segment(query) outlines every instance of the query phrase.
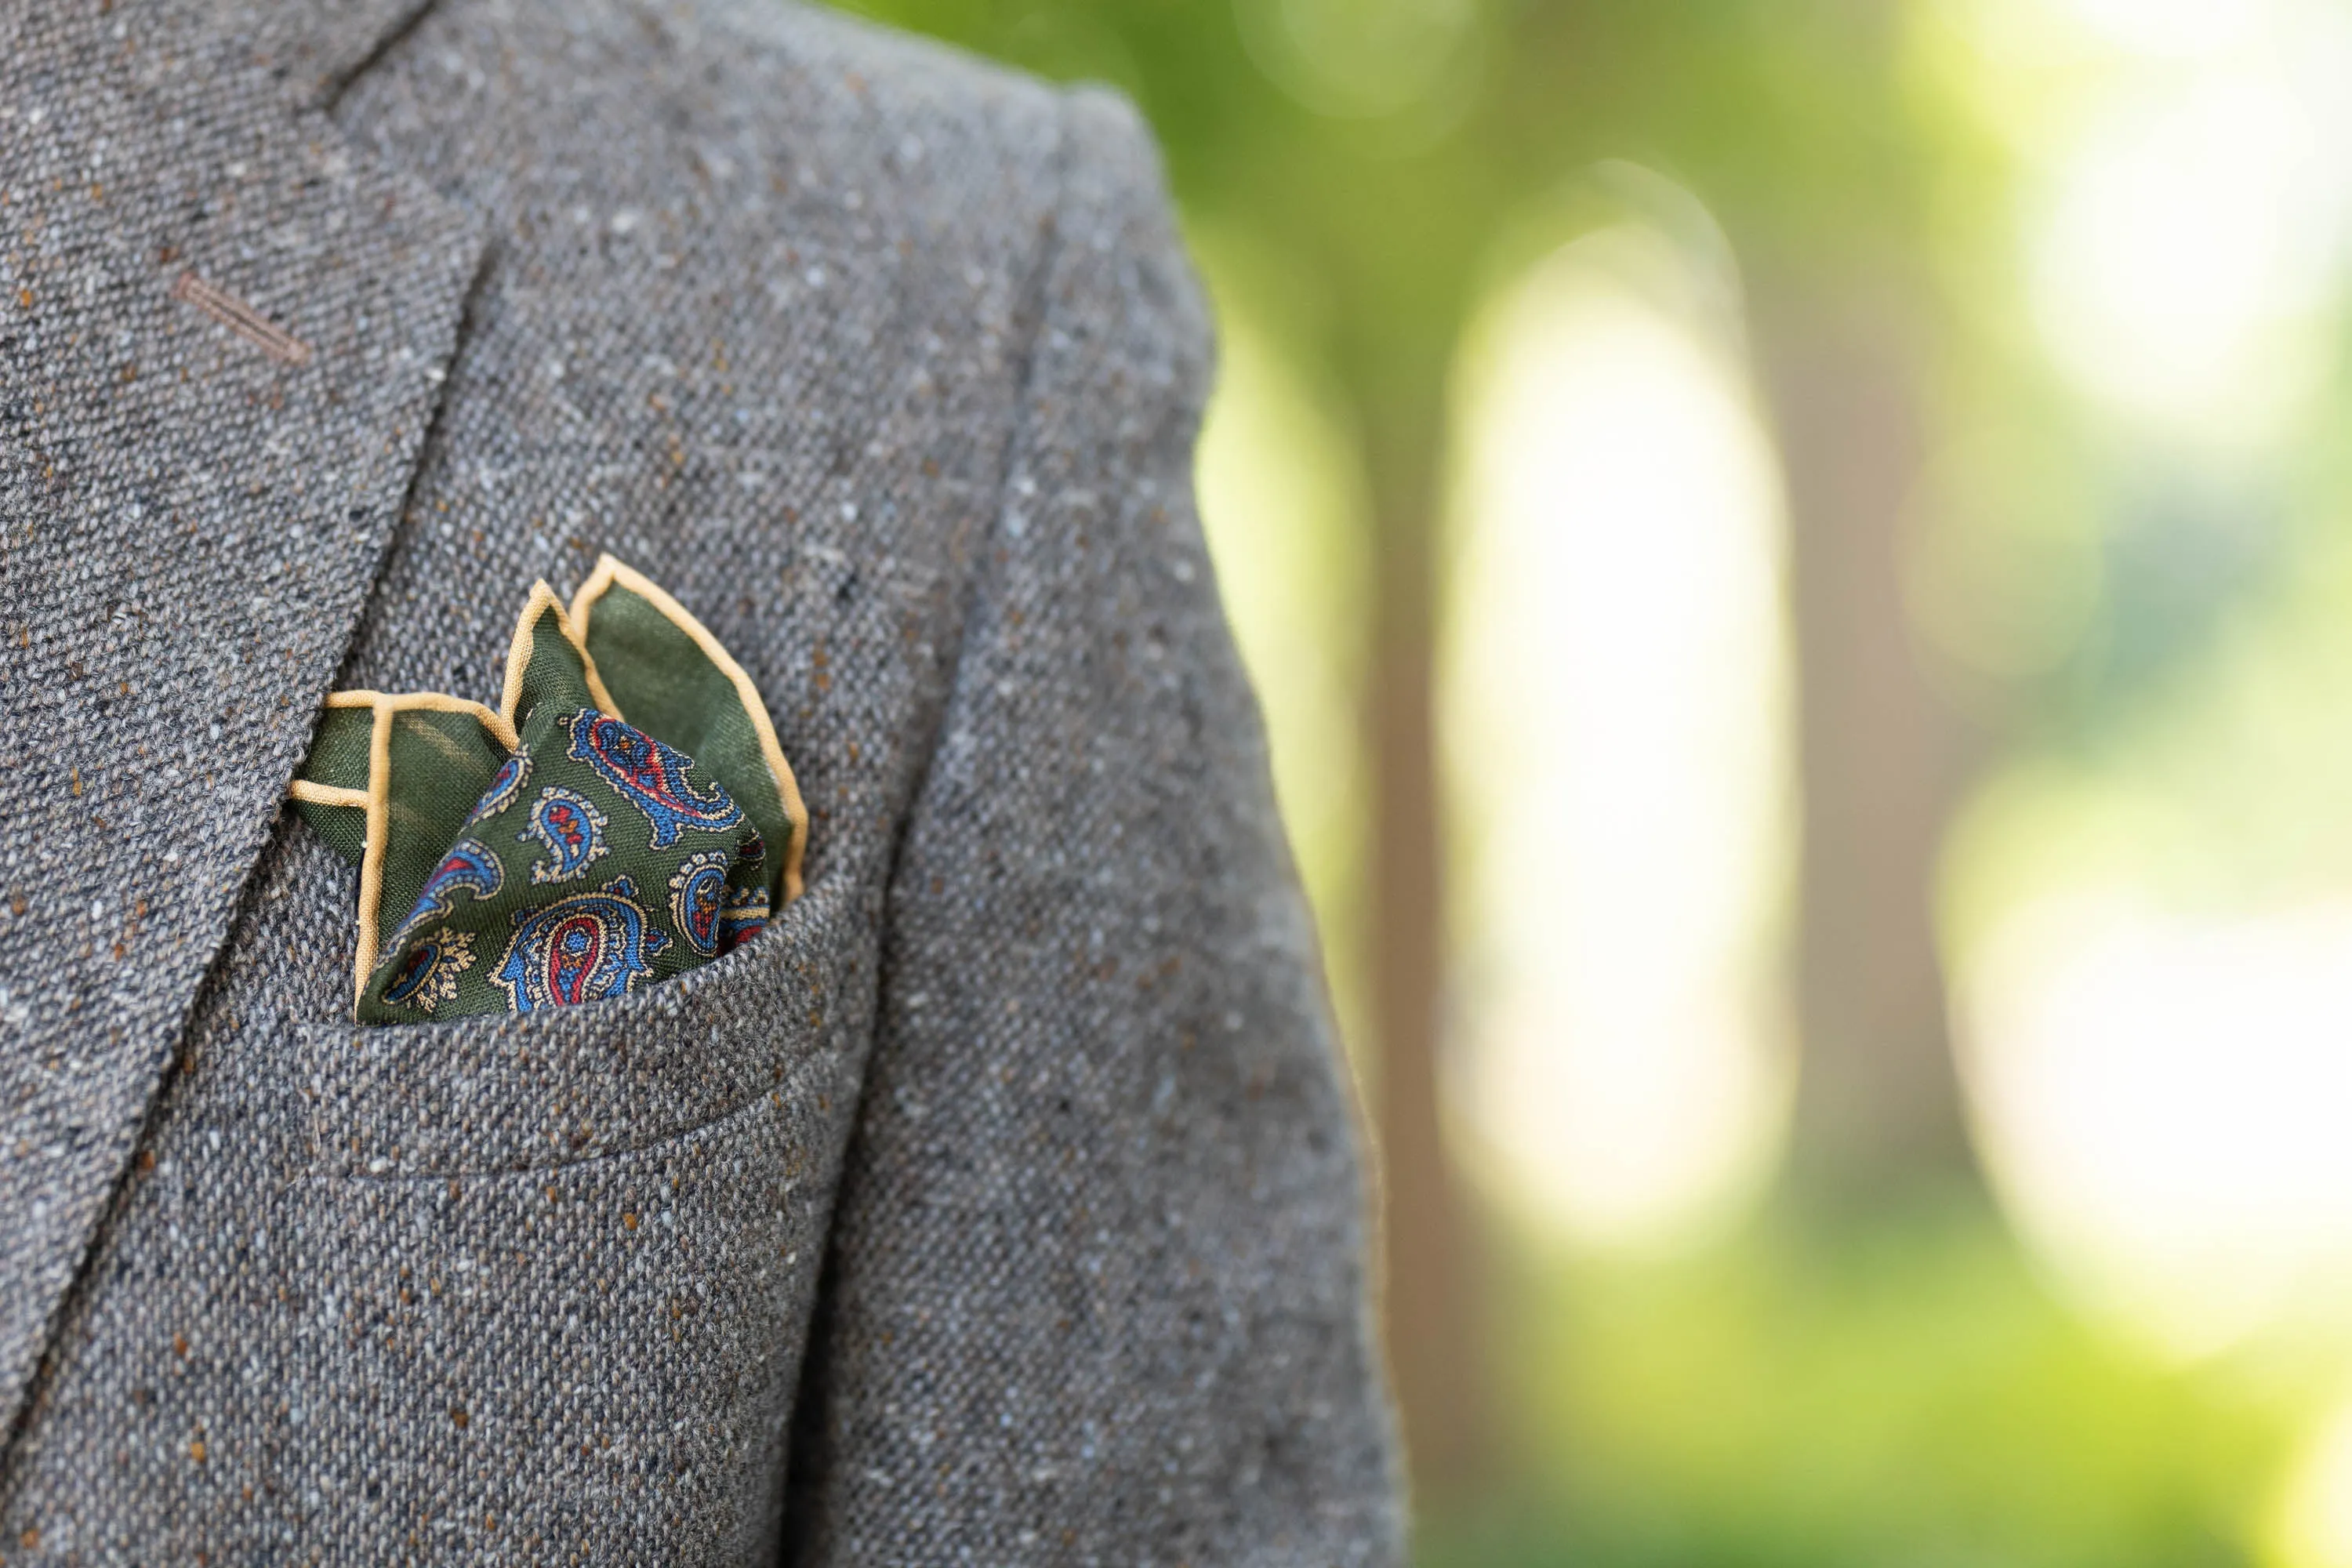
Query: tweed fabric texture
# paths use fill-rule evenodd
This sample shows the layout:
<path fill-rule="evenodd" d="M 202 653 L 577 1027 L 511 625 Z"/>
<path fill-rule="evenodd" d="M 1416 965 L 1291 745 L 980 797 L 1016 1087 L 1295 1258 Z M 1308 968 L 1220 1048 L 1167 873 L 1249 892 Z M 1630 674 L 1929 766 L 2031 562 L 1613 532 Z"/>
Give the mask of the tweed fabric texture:
<path fill-rule="evenodd" d="M 327 5 L 230 52 L 263 63 L 214 85 L 257 120 L 322 84 L 333 122 L 296 142 L 434 205 L 451 264 L 383 259 L 386 286 L 450 300 L 446 368 L 383 558 L 284 523 L 242 614 L 340 640 L 331 565 L 367 597 L 343 666 L 257 659 L 157 690 L 158 726 L 205 689 L 282 719 L 272 776 L 188 822 L 144 817 L 152 854 L 234 840 L 257 870 L 215 854 L 215 926 L 185 931 L 187 995 L 153 981 L 147 1093 L 53 1068 L 73 1118 L 127 1107 L 88 1231 L 32 1333 L 40 1369 L 0 1466 L 0 1544 L 9 1561 L 1103 1562 L 1394 1563 L 1400 1554 L 1392 1447 L 1365 1314 L 1361 1191 L 1308 928 L 1274 816 L 1261 742 L 1190 509 L 1189 449 L 1208 369 L 1205 328 L 1140 127 L 1108 96 L 1062 93 L 821 13 L 759 1 L 448 0 L 411 15 Z M 503 657 L 515 595 L 537 576 L 568 592 L 607 548 L 671 589 L 765 693 L 811 815 L 804 892 L 753 943 L 664 984 L 605 1004 L 385 1029 L 348 1025 L 352 873 L 289 813 L 268 823 L 326 689 L 482 690 Z M 46 692 L 115 636 L 99 587 L 53 623 L 18 567 L 62 514 L 12 479 L 2 619 L 32 626 Z M 252 409 L 415 433 L 352 375 L 338 404 L 292 395 L 349 348 L 305 315 L 310 367 L 257 369 Z M 0 1016 L 0 1075 L 101 1047 L 67 1005 L 47 971 Z M 113 25 L 197 27 L 197 5 L 163 0 L 49 22 L 48 61 L 106 54 Z M 6 984 L 93 932 L 52 914 L 5 917 Z M 17 807 L 55 795 L 23 764 L 0 775 L 6 855 L 29 855 Z M 85 90 L 55 68 L 7 79 L 9 106 L 82 103 Z M 163 619 L 149 667 L 196 662 L 203 628 Z M 59 267 L 105 253 L 91 218 L 59 211 Z M 54 714 L 82 756 L 122 735 L 86 710 Z M 12 349 L 8 391 L 63 368 Z M 123 539 L 92 536 L 90 575 L 122 570 Z M 7 1207 L 12 1252 L 51 1244 Z M 158 570 L 215 572 L 171 546 Z"/>
<path fill-rule="evenodd" d="M 245 37 L 212 29 L 195 7 L 8 5 L 0 19 L 0 719 L 16 738 L 0 780 L 0 1418 L 12 1417 L 215 952 L 395 521 L 479 248 L 463 216 L 414 181 L 342 154 L 331 126 L 291 107 Z M 190 271 L 233 293 L 310 345 L 310 362 L 291 367 L 256 349 L 172 291 Z"/>

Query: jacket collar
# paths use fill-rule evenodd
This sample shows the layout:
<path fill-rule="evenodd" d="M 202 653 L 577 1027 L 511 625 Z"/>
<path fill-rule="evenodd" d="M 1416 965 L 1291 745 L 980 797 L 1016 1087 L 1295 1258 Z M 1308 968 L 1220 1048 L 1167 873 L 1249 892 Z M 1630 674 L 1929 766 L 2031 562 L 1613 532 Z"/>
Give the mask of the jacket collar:
<path fill-rule="evenodd" d="M 408 25 L 421 0 L 315 0 L 245 8 L 260 19 L 221 26 L 205 0 L 126 0 L 122 4 L 17 7 L 0 68 L 0 718 L 12 742 L 0 764 L 0 1433 L 9 1430 L 121 1179 L 367 597 L 426 438 L 484 243 L 465 214 L 347 143 L 322 110 L 343 82 Z"/>

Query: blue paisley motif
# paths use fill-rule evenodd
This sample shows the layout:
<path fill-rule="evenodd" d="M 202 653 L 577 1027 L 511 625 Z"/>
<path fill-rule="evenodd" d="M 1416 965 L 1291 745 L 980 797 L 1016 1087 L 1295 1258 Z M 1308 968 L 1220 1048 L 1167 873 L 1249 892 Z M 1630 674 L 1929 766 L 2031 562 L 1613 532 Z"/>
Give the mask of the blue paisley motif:
<path fill-rule="evenodd" d="M 715 780 L 705 794 L 697 794 L 688 777 L 690 760 L 660 742 L 611 716 L 593 710 L 584 710 L 563 720 L 570 737 L 569 756 L 586 763 L 648 818 L 653 829 L 651 847 L 658 849 L 673 844 L 683 828 L 716 833 L 734 828 L 742 819 L 741 809 Z"/>
<path fill-rule="evenodd" d="M 669 879 L 672 921 L 689 946 L 706 958 L 719 952 L 722 919 L 728 900 L 726 876 L 733 857 L 721 850 L 690 856 Z"/>
<path fill-rule="evenodd" d="M 472 811 L 468 823 L 478 822 L 505 808 L 517 798 L 531 769 L 533 760 L 527 752 L 516 751 L 501 764 Z"/>
<path fill-rule="evenodd" d="M 453 1000 L 457 993 L 459 976 L 474 963 L 473 939 L 467 932 L 438 931 L 422 940 L 401 963 L 400 968 L 383 993 L 385 1002 L 430 1014 L 441 1004 Z"/>
<path fill-rule="evenodd" d="M 461 889 L 469 890 L 477 900 L 494 897 L 504 884 L 502 865 L 480 841 L 469 837 L 459 839 L 427 879 L 417 902 L 401 924 L 389 945 L 394 946 L 429 919 L 448 916 L 453 907 L 453 895 Z"/>
<path fill-rule="evenodd" d="M 564 880 L 577 875 L 607 851 L 603 830 L 608 825 L 603 813 L 582 794 L 551 784 L 530 807 L 526 828 L 516 836 L 518 841 L 535 841 L 546 850 L 549 859 L 533 863 L 530 879 L 539 885 Z"/>
<path fill-rule="evenodd" d="M 765 927 L 771 912 L 768 891 L 764 885 L 746 888 L 730 888 L 728 891 L 728 901 L 720 920 L 719 940 L 722 951 L 730 951 L 759 934 Z"/>
<path fill-rule="evenodd" d="M 526 1012 L 547 1006 L 573 1005 L 626 994 L 650 969 L 648 959 L 666 950 L 669 941 L 658 928 L 649 926 L 632 881 L 625 876 L 614 879 L 600 890 L 575 894 L 514 915 L 516 930 L 493 980 L 509 994 L 514 1011 Z"/>

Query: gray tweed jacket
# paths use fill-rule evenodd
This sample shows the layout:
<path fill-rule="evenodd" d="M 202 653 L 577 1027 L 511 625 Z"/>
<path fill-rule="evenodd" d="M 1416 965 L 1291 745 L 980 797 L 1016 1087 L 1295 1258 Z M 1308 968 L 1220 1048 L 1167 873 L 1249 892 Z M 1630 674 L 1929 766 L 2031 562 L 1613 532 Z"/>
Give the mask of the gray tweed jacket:
<path fill-rule="evenodd" d="M 1193 520 L 1188 462 L 1210 350 L 1143 130 L 1114 98 L 1057 91 L 782 0 L 0 0 L 0 1559 L 20 1562 L 1393 1563 L 1400 1550 L 1392 1442 L 1368 1329 L 1360 1178 L 1307 920 L 1271 804 L 1262 738 Z M 353 878 L 280 803 L 327 690 L 345 684 L 491 697 L 512 615 L 536 576 L 567 592 L 605 549 L 647 572 L 709 625 L 764 691 L 812 811 L 807 892 L 756 943 L 671 983 L 594 1006 L 371 1031 L 348 1024 Z"/>

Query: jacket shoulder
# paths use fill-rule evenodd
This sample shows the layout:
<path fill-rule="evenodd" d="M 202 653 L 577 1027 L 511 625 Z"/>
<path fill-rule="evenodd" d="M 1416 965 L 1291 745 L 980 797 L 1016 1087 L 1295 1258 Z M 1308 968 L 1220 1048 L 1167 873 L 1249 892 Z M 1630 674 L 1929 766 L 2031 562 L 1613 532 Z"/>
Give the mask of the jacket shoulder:
<path fill-rule="evenodd" d="M 803 195 L 830 198 L 824 226 L 853 242 L 860 211 L 883 204 L 941 238 L 1032 217 L 1055 200 L 1071 115 L 1071 99 L 1050 85 L 934 42 L 794 0 L 693 0 L 657 7 L 627 0 L 444 0 L 357 76 L 333 110 L 345 128 L 492 218 L 543 202 L 562 184 L 651 203 L 667 191 L 691 204 L 698 191 L 740 207 L 766 192 L 782 209 Z"/>
<path fill-rule="evenodd" d="M 864 110 L 886 116 L 989 113 L 1016 117 L 1057 114 L 1058 89 L 1037 78 L 945 43 L 803 0 L 701 0 L 676 20 L 748 61 L 782 71 L 831 69 Z"/>

